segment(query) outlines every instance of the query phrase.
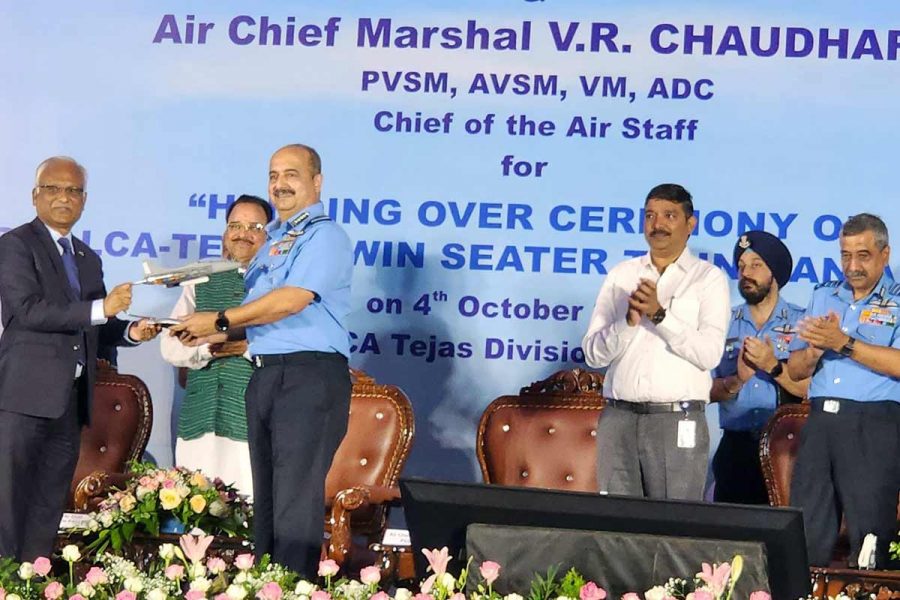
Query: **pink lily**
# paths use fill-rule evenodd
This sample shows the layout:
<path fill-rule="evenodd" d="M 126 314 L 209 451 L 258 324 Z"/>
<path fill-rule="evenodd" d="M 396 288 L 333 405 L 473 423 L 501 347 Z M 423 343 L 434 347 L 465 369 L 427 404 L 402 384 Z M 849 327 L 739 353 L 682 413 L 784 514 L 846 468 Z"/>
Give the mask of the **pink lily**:
<path fill-rule="evenodd" d="M 207 549 L 214 540 L 214 536 L 195 536 L 188 534 L 180 536 L 179 543 L 181 548 L 188 559 L 195 563 L 201 562 L 206 553 Z"/>
<path fill-rule="evenodd" d="M 422 551 L 428 560 L 429 566 L 435 575 L 441 575 L 445 573 L 450 559 L 448 547 L 445 546 L 439 550 L 433 549 L 434 550 L 423 549 Z"/>
<path fill-rule="evenodd" d="M 725 591 L 731 571 L 731 566 L 727 561 L 718 565 L 711 566 L 707 563 L 702 563 L 702 572 L 696 574 L 697 578 L 703 581 L 710 590 L 714 597 L 718 597 Z"/>

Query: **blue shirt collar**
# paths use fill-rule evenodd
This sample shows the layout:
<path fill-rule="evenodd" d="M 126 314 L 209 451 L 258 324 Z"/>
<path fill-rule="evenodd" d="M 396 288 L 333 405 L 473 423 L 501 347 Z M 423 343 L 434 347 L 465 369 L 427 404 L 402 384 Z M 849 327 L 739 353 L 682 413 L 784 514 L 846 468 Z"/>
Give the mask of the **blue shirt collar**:
<path fill-rule="evenodd" d="M 888 290 L 894 285 L 894 281 L 885 271 L 869 295 L 859 300 L 854 300 L 853 291 L 846 279 L 838 286 L 835 288 L 834 295 L 849 303 L 864 302 L 877 295 L 879 298 L 883 298 L 888 294 Z"/>
<path fill-rule="evenodd" d="M 297 227 L 302 227 L 304 223 L 316 217 L 324 215 L 324 206 L 319 200 L 317 202 L 305 208 L 298 211 L 283 221 L 277 218 L 267 225 L 266 230 L 270 235 L 280 230 L 286 232 Z"/>
<path fill-rule="evenodd" d="M 790 319 L 790 310 L 787 302 L 779 293 L 778 300 L 773 311 L 763 328 L 770 323 L 778 321 L 787 323 Z M 737 308 L 737 318 L 751 324 L 755 329 L 755 324 L 750 314 L 749 305 L 745 302 Z"/>

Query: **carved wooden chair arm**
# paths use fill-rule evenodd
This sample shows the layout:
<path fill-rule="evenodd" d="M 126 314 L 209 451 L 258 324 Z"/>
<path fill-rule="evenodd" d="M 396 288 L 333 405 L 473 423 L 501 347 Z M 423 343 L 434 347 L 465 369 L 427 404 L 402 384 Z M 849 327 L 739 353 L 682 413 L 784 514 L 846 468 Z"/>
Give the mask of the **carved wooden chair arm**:
<path fill-rule="evenodd" d="M 331 528 L 331 536 L 328 546 L 328 557 L 334 560 L 339 564 L 343 564 L 351 549 L 352 534 L 350 521 L 352 512 L 373 505 L 390 504 L 400 501 L 400 492 L 398 487 L 372 486 L 356 486 L 342 490 L 336 494 L 331 507 L 331 513 L 329 521 Z"/>
<path fill-rule="evenodd" d="M 112 487 L 120 488 L 124 487 L 129 477 L 128 473 L 109 473 L 105 471 L 99 470 L 91 473 L 80 481 L 76 487 L 74 495 L 74 505 L 77 511 L 86 512 L 96 510 L 97 506 L 106 496 Z"/>

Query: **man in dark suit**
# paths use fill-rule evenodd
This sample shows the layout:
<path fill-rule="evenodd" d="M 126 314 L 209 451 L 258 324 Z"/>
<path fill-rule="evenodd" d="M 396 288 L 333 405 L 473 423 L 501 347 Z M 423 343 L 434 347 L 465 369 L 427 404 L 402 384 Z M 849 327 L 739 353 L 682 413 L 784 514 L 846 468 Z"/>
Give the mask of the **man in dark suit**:
<path fill-rule="evenodd" d="M 133 345 L 153 338 L 160 328 L 146 321 L 131 323 L 114 318 L 131 303 L 131 283 L 121 284 L 107 295 L 99 256 L 70 232 L 84 209 L 86 173 L 74 159 L 58 156 L 45 161 L 38 167 L 32 195 L 38 218 L 0 236 L 0 308 L 4 330 L 0 339 L 0 555 L 26 560 L 50 554 L 79 454 L 81 426 L 89 421 L 98 345 Z"/>

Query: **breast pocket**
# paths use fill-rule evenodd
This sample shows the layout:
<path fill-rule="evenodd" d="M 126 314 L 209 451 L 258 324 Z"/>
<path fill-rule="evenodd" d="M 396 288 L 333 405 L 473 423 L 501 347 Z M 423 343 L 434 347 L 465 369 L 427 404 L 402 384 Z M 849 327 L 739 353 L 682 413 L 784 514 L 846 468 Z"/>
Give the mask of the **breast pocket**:
<path fill-rule="evenodd" d="M 890 346 L 893 335 L 893 328 L 888 325 L 861 324 L 856 329 L 859 338 L 868 343 L 881 346 Z"/>
<path fill-rule="evenodd" d="M 700 303 L 699 298 L 692 296 L 684 296 L 671 299 L 670 310 L 678 319 L 695 328 L 699 325 L 699 319 Z"/>
<path fill-rule="evenodd" d="M 282 255 L 273 256 L 267 261 L 266 268 L 266 274 L 270 282 L 275 285 L 278 285 L 284 282 L 287 272 L 288 254 L 284 254 Z"/>

